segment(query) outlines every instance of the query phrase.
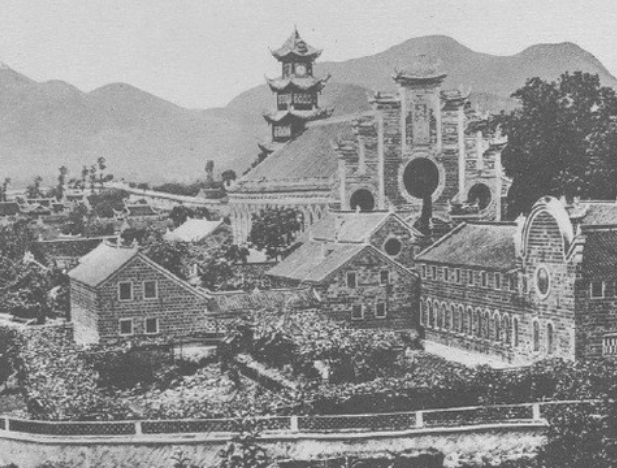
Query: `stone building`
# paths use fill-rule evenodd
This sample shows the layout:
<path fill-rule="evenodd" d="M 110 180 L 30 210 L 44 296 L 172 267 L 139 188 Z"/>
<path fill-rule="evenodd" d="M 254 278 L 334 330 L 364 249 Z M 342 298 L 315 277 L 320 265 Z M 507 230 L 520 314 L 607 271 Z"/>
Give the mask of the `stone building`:
<path fill-rule="evenodd" d="M 238 320 L 255 310 L 317 310 L 321 307 L 319 297 L 311 287 L 273 289 L 266 291 L 226 291 L 214 292 L 193 286 L 174 275 L 142 254 L 137 247 L 120 247 L 104 241 L 95 249 L 80 259 L 78 266 L 69 272 L 71 305 L 70 315 L 76 343 L 83 345 L 99 343 L 108 344 L 137 339 L 160 338 L 175 341 L 184 341 L 198 338 L 210 333 L 221 333 Z"/>
<path fill-rule="evenodd" d="M 342 242 L 323 240 L 308 240 L 282 262 L 266 273 L 285 286 L 313 286 L 321 298 L 323 312 L 333 319 L 361 328 L 375 328 L 408 329 L 416 326 L 415 319 L 417 315 L 417 273 L 407 269 L 367 242 Z"/>
<path fill-rule="evenodd" d="M 552 356 L 571 359 L 617 355 L 617 205 L 613 202 L 586 202 L 569 205 L 550 197 L 544 197 L 537 202 L 526 219 L 520 219 L 517 224 L 487 223 L 463 223 L 416 257 L 416 265 L 421 277 L 420 321 L 427 339 L 453 346 L 498 356 L 507 361 L 524 364 Z"/>
<path fill-rule="evenodd" d="M 373 110 L 358 115 L 329 118 L 330 110 L 321 110 L 317 104 L 317 93 L 325 82 L 312 76 L 313 62 L 319 54 L 295 33 L 274 55 L 282 61 L 283 77 L 268 82 L 277 95 L 278 111 L 267 118 L 273 128 L 273 141 L 261 147 L 267 157 L 229 189 L 229 205 L 235 242 L 245 242 L 250 231 L 252 214 L 271 206 L 294 207 L 303 213 L 306 227 L 321 219 L 328 210 L 352 211 L 358 208 L 365 212 L 392 208 L 413 225 L 418 219 L 423 206 L 429 206 L 434 221 L 446 224 L 468 220 L 501 220 L 502 206 L 510 184 L 503 174 L 500 155 L 503 141 L 491 132 L 487 120 L 471 108 L 468 92 L 441 90 L 441 84 L 446 76 L 426 57 L 417 57 L 407 70 L 398 70 L 393 77 L 399 91 L 393 94 L 375 93 L 372 99 Z M 297 110 L 295 95 L 312 102 L 310 110 Z"/>

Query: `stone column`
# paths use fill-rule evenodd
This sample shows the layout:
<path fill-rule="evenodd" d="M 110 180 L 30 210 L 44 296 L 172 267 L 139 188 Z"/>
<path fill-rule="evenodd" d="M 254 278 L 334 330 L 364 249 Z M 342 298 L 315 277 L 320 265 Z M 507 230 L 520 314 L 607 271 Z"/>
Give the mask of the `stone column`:
<path fill-rule="evenodd" d="M 462 106 L 458 110 L 458 120 L 457 124 L 458 132 L 458 148 L 459 156 L 458 179 L 458 185 L 459 197 L 465 197 L 465 169 L 466 161 L 465 144 L 464 121 L 464 110 Z M 465 201 L 463 198 L 458 201 Z"/>

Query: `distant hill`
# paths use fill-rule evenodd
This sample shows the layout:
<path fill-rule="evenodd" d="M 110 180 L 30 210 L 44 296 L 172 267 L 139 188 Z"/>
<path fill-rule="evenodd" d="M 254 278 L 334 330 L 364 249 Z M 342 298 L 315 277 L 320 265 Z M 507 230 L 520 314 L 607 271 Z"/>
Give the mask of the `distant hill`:
<path fill-rule="evenodd" d="M 18 184 L 38 174 L 45 175 L 52 184 L 58 167 L 65 164 L 76 174 L 83 164 L 92 164 L 100 155 L 106 158 L 111 171 L 119 177 L 157 182 L 164 180 L 192 180 L 203 174 L 206 159 L 215 159 L 217 172 L 231 167 L 240 172 L 256 158 L 258 141 L 269 136 L 269 130 L 261 116 L 263 110 L 271 108 L 275 101 L 269 89 L 264 85 L 243 92 L 223 108 L 191 110 L 180 107 L 129 85 L 121 83 L 109 84 L 87 94 L 63 81 L 36 82 L 4 65 L 0 65 L 0 179 L 10 175 Z M 537 76 L 546 79 L 556 79 L 562 72 L 579 70 L 599 74 L 603 84 L 617 88 L 617 81 L 593 55 L 572 43 L 534 45 L 513 56 L 497 56 L 476 52 L 446 36 L 429 36 L 411 39 L 375 55 L 339 62 L 324 62 L 317 65 L 317 74 L 331 73 L 332 78 L 321 95 L 321 104 L 335 106 L 337 116 L 369 109 L 367 94 L 371 90 L 393 90 L 391 75 L 396 68 L 403 68 L 415 55 L 426 54 L 438 57 L 447 76 L 444 87 L 471 87 L 473 100 L 486 110 L 512 109 L 516 104 L 509 96 L 530 77 Z"/>

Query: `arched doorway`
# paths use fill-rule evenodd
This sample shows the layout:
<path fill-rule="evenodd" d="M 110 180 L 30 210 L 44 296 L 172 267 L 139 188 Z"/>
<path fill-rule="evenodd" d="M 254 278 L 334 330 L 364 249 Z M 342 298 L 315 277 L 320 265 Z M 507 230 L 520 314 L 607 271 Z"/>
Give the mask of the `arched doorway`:
<path fill-rule="evenodd" d="M 406 167 L 403 174 L 403 183 L 406 190 L 413 198 L 424 199 L 434 193 L 439 184 L 439 171 L 436 165 L 430 160 L 426 158 L 416 158 L 409 163 Z"/>
<path fill-rule="evenodd" d="M 359 189 L 354 192 L 351 197 L 350 202 L 350 206 L 353 211 L 359 208 L 361 212 L 370 212 L 374 210 L 375 204 L 375 200 L 373 194 L 369 190 L 365 189 Z"/>
<path fill-rule="evenodd" d="M 490 188 L 486 185 L 482 183 L 478 183 L 473 185 L 469 191 L 467 197 L 467 202 L 470 204 L 477 204 L 479 209 L 479 210 L 483 210 L 489 206 L 492 200 L 492 194 Z"/>

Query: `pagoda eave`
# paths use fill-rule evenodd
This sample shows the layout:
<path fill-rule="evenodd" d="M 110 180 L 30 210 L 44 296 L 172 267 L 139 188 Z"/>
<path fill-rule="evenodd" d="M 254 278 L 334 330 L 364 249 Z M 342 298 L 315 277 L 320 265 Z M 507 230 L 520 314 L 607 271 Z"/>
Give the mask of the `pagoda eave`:
<path fill-rule="evenodd" d="M 302 111 L 293 109 L 271 113 L 266 113 L 263 115 L 265 120 L 269 123 L 285 123 L 293 120 L 297 120 L 306 122 L 326 118 L 332 115 L 334 108 L 319 108 L 308 111 Z"/>
<path fill-rule="evenodd" d="M 329 74 L 327 77 L 321 78 L 316 78 L 312 77 L 308 78 L 297 78 L 281 79 L 283 78 L 272 79 L 266 78 L 268 85 L 273 92 L 298 91 L 306 92 L 307 91 L 321 91 L 330 77 Z"/>

